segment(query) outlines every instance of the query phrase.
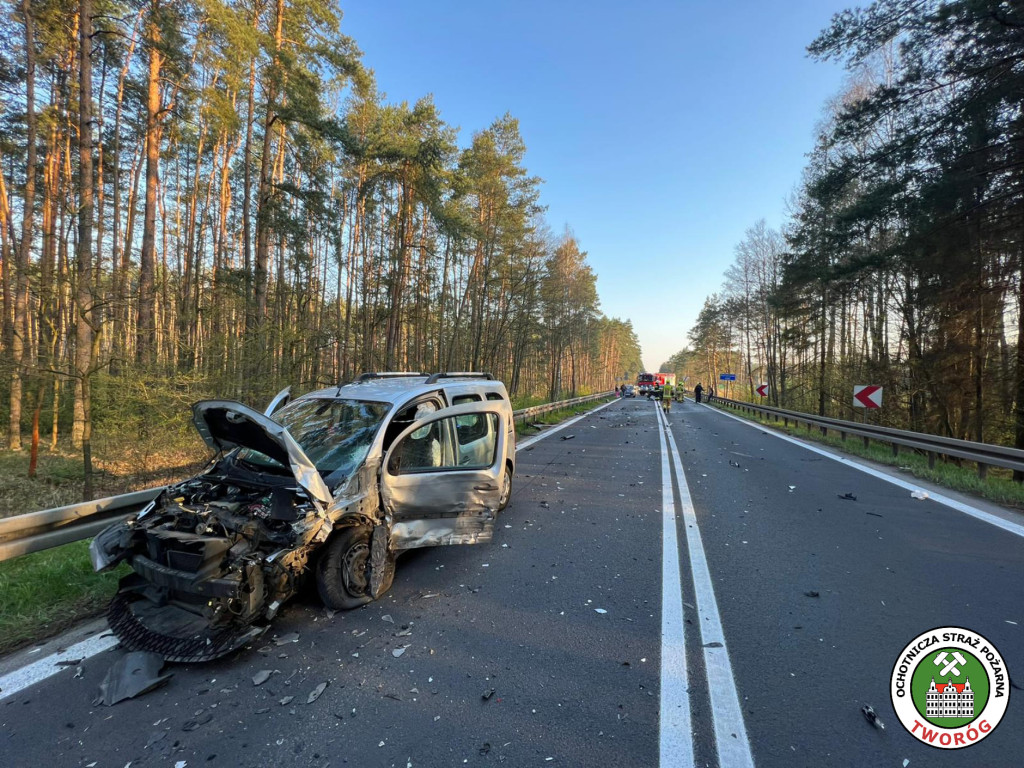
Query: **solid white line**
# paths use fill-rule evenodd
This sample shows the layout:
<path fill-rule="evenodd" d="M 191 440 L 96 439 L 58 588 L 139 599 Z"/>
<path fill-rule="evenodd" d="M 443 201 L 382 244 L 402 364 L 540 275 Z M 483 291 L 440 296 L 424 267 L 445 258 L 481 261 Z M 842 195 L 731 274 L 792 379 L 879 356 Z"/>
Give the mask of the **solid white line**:
<path fill-rule="evenodd" d="M 0 701 L 30 686 L 42 681 L 69 667 L 69 665 L 58 664 L 63 661 L 83 660 L 116 646 L 119 640 L 109 633 L 88 638 L 65 649 L 12 672 L 0 678 Z"/>
<path fill-rule="evenodd" d="M 711 708 L 720 768 L 752 768 L 754 763 L 742 713 L 741 706 L 715 595 L 711 576 L 691 497 L 676 444 L 667 420 L 663 419 L 678 484 L 695 595 L 695 603 L 699 617 Z"/>
<path fill-rule="evenodd" d="M 678 547 L 677 518 L 665 432 L 657 415 L 661 452 L 662 501 L 662 570 L 660 708 L 660 767 L 694 766 L 693 736 L 689 696 L 681 581 Z"/>
<path fill-rule="evenodd" d="M 921 486 L 893 476 L 884 472 L 782 433 L 776 431 L 758 423 L 747 420 L 716 408 L 705 406 L 711 410 L 738 421 L 750 427 L 760 429 L 773 436 L 791 443 L 892 484 L 910 491 L 920 490 Z M 1024 526 L 944 495 L 928 490 L 928 498 L 941 504 L 1018 536 L 1024 537 Z"/>
<path fill-rule="evenodd" d="M 110 634 L 90 638 L 75 644 L 63 651 L 53 654 L 12 672 L 0 678 L 0 701 L 65 669 L 59 662 L 71 660 L 84 660 L 117 645 L 118 639 Z M 554 427 L 517 445 L 517 451 L 569 426 L 591 414 L 617 401 L 613 400 Z"/>
<path fill-rule="evenodd" d="M 517 452 L 555 433 L 572 425 L 594 413 L 617 402 L 618 399 L 600 405 L 567 421 L 561 423 L 539 434 L 529 438 L 518 444 L 516 448 Z"/>

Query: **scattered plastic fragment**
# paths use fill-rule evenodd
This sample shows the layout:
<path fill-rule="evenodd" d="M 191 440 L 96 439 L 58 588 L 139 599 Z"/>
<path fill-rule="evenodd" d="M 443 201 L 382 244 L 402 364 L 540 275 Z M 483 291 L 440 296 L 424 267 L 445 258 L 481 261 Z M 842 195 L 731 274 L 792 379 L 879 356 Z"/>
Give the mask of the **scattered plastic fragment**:
<path fill-rule="evenodd" d="M 144 748 L 145 749 L 149 749 L 164 739 L 167 735 L 167 731 L 160 731 L 151 735 Z"/>
<path fill-rule="evenodd" d="M 408 646 L 401 646 L 403 647 L 396 648 L 392 650 L 392 655 L 397 658 L 404 654 Z"/>
<path fill-rule="evenodd" d="M 575 438 L 575 435 L 567 435 L 561 437 L 561 440 L 566 441 L 566 440 L 570 440 Z"/>
<path fill-rule="evenodd" d="M 285 706 L 291 702 L 294 698 L 294 696 L 286 696 L 279 700 L 279 704 L 282 706 Z"/>
<path fill-rule="evenodd" d="M 275 638 L 274 641 L 275 645 L 280 646 L 285 644 L 298 642 L 299 638 L 299 632 L 292 632 L 281 637 Z"/>
<path fill-rule="evenodd" d="M 257 686 L 261 685 L 269 679 L 272 673 L 272 670 L 268 670 L 264 669 L 266 670 L 261 670 L 254 675 L 252 679 L 254 685 Z"/>
<path fill-rule="evenodd" d="M 393 624 L 394 622 L 393 618 L 390 615 L 386 614 L 381 616 L 382 621 L 388 622 Z"/>
<path fill-rule="evenodd" d="M 595 608 L 594 611 L 600 614 L 606 614 L 607 610 L 600 608 Z"/>
<path fill-rule="evenodd" d="M 911 497 L 915 499 L 922 500 L 928 499 L 929 497 L 928 493 L 924 491 L 920 490 L 916 490 L 911 492 Z"/>
<path fill-rule="evenodd" d="M 184 724 L 182 730 L 187 732 L 196 730 L 201 726 L 211 721 L 213 716 L 211 712 L 204 712 L 195 718 L 188 721 Z"/>
<path fill-rule="evenodd" d="M 117 660 L 108 671 L 106 676 L 100 686 L 100 694 L 95 703 L 111 706 L 125 699 L 132 698 L 152 690 L 167 682 L 173 674 L 159 675 L 160 671 L 164 664 L 164 659 L 160 654 L 140 651 L 134 651 L 126 654 Z"/>
<path fill-rule="evenodd" d="M 495 692 L 495 688 L 491 688 L 481 693 L 481 698 L 483 701 L 487 701 L 491 699 Z"/>
<path fill-rule="evenodd" d="M 867 721 L 872 725 L 881 730 L 885 730 L 885 725 L 879 718 L 872 706 L 868 705 L 864 705 L 861 709 L 861 711 Z"/>
<path fill-rule="evenodd" d="M 306 704 L 311 704 L 317 700 L 326 689 L 328 686 L 328 682 L 322 682 L 311 691 L 307 698 Z"/>
<path fill-rule="evenodd" d="M 902 763 L 902 768 L 907 768 L 910 762 L 910 760 L 905 758 Z"/>
<path fill-rule="evenodd" d="M 1005 624 L 1006 623 L 1013 625 L 1018 625 L 1018 623 L 1014 621 L 1010 620 L 1005 620 Z"/>
<path fill-rule="evenodd" d="M 796 488 L 796 486 L 794 485 L 790 485 L 789 487 L 788 485 L 789 492 L 793 492 Z"/>
<path fill-rule="evenodd" d="M 846 500 L 857 501 L 857 497 L 852 493 L 848 492 L 842 495 L 837 494 L 838 498 L 842 500 Z"/>
<path fill-rule="evenodd" d="M 804 591 L 804 595 L 808 597 L 815 598 L 820 597 L 820 593 L 815 590 Z"/>

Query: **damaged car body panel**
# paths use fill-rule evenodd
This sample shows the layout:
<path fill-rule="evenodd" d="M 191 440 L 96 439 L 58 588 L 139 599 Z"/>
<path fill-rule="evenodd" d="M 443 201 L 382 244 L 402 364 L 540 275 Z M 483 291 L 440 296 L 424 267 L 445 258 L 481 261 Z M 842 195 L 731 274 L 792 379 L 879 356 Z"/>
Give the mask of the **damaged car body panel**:
<path fill-rule="evenodd" d="M 497 409 L 484 410 L 475 405 L 460 405 L 439 412 L 408 427 L 395 441 L 386 458 L 381 481 L 381 494 L 385 508 L 392 518 L 392 546 L 397 550 L 439 545 L 484 543 L 491 540 L 497 511 L 507 435 L 504 413 Z"/>
<path fill-rule="evenodd" d="M 193 421 L 197 430 L 209 447 L 218 452 L 225 452 L 240 446 L 255 450 L 290 468 L 300 486 L 315 499 L 326 506 L 331 503 L 331 495 L 316 466 L 284 427 L 270 418 L 238 403 L 230 401 L 202 401 L 193 405 Z"/>
<path fill-rule="evenodd" d="M 109 526 L 94 539 L 90 551 L 95 570 L 105 570 L 125 560 L 134 571 L 123 579 L 107 613 L 110 626 L 127 649 L 154 652 L 171 661 L 206 661 L 230 652 L 259 636 L 285 602 L 314 574 L 320 595 L 330 608 L 350 608 L 381 597 L 391 585 L 398 552 L 416 547 L 489 541 L 514 468 L 514 440 L 510 406 L 501 383 L 492 383 L 469 404 L 447 407 L 461 396 L 430 388 L 420 381 L 407 394 L 397 387 L 349 385 L 304 395 L 275 410 L 273 418 L 230 400 L 203 401 L 193 406 L 193 424 L 217 456 L 202 474 L 167 488 L 135 518 Z M 473 389 L 469 383 L 460 383 L 459 392 Z"/>

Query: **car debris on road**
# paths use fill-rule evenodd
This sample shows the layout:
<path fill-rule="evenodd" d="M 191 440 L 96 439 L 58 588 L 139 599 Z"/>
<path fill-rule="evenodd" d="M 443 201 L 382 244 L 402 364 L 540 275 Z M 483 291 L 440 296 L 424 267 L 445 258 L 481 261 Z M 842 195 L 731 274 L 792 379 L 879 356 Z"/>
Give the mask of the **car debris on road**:
<path fill-rule="evenodd" d="M 380 598 L 391 586 L 398 554 L 420 547 L 491 542 L 495 517 L 509 502 L 515 465 L 515 434 L 511 404 L 505 386 L 486 373 L 365 373 L 356 382 L 313 392 L 288 402 L 288 389 L 279 394 L 263 414 L 242 404 L 223 400 L 202 401 L 193 406 L 193 424 L 216 455 L 202 474 L 165 489 L 133 519 L 115 523 L 96 536 L 89 548 L 95 570 L 105 572 L 125 560 L 134 572 L 122 579 L 108 610 L 109 625 L 125 648 L 156 653 L 168 661 L 195 662 L 218 658 L 261 636 L 286 601 L 312 576 L 328 610 L 351 609 Z M 275 646 L 298 641 L 297 632 L 274 640 Z"/>

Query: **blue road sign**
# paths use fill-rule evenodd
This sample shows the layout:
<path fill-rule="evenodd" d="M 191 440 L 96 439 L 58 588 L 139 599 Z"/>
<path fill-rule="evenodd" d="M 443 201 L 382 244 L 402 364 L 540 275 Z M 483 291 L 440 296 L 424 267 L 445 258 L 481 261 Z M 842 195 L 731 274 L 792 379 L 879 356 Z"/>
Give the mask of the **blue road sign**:
<path fill-rule="evenodd" d="M 725 381 L 736 381 L 736 375 L 731 373 L 724 373 L 719 375 L 720 380 Z"/>

